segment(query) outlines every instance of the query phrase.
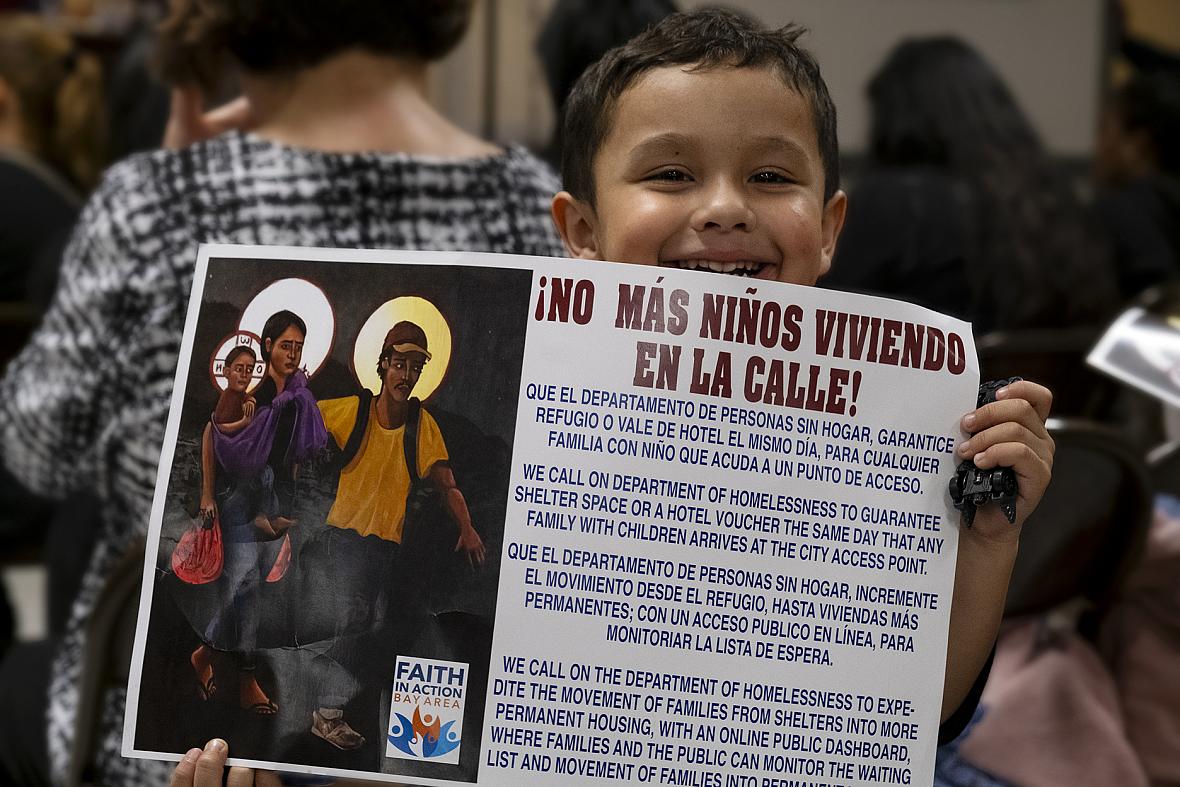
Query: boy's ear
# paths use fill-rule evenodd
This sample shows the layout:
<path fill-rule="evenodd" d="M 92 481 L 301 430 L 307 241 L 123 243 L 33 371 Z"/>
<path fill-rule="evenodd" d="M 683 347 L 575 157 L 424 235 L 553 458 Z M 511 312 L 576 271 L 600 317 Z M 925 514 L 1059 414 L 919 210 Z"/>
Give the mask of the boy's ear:
<path fill-rule="evenodd" d="M 552 199 L 551 212 L 553 220 L 571 257 L 583 259 L 601 259 L 596 230 L 597 221 L 593 210 L 590 206 L 574 197 L 568 191 L 561 191 Z"/>
<path fill-rule="evenodd" d="M 830 269 L 835 252 L 839 235 L 841 231 L 845 220 L 847 205 L 847 195 L 841 190 L 837 190 L 824 206 L 821 224 L 822 258 L 821 276 L 827 273 Z"/>

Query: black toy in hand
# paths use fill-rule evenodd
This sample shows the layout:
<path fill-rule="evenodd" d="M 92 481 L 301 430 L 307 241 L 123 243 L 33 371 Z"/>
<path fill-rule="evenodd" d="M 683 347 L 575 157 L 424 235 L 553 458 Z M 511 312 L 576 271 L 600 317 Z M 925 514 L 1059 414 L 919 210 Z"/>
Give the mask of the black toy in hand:
<path fill-rule="evenodd" d="M 966 527 L 972 526 L 977 507 L 993 500 L 998 501 L 1009 522 L 1014 524 L 1016 515 L 1017 483 L 1014 470 L 1007 467 L 982 470 L 976 467 L 971 459 L 965 459 L 959 466 L 949 485 L 950 492 L 955 508 L 961 512 Z M 1020 381 L 1020 376 L 980 384 L 977 400 L 977 407 L 996 401 L 996 392 L 1009 384 Z"/>

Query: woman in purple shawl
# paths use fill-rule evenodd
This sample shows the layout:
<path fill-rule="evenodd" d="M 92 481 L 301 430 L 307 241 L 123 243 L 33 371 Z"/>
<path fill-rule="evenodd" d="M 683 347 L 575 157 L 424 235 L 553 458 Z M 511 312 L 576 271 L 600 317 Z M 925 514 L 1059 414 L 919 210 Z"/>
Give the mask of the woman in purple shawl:
<path fill-rule="evenodd" d="M 269 317 L 262 331 L 261 348 L 268 372 L 252 397 L 247 396 L 240 375 L 235 379 L 230 364 L 240 356 L 237 347 L 226 357 L 227 388 L 203 434 L 201 515 L 211 521 L 216 515 L 222 528 L 223 562 L 220 609 L 202 634 L 203 643 L 189 656 L 205 700 L 217 692 L 212 661 L 217 651 L 231 652 L 239 670 L 239 705 L 259 715 L 273 716 L 278 708 L 257 682 L 255 656 L 260 615 L 259 594 L 261 583 L 279 578 L 284 572 L 290 549 L 285 531 L 295 523 L 296 477 L 299 465 L 327 445 L 327 432 L 300 365 L 306 329 L 303 319 L 286 309 Z"/>

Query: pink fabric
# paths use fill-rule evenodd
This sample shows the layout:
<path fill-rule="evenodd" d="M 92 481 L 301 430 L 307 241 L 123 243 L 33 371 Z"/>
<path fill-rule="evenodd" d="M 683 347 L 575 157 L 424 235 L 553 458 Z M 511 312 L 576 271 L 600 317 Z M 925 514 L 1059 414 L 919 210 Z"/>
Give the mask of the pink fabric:
<path fill-rule="evenodd" d="M 1168 517 L 1158 510 L 1148 538 L 1143 559 L 1131 576 L 1120 601 L 1104 623 L 1101 635 L 1102 650 L 1110 665 L 1122 699 L 1128 735 L 1150 778 L 1157 782 L 1180 783 L 1180 519 Z"/>
<path fill-rule="evenodd" d="M 985 714 L 960 747 L 959 754 L 970 763 L 1003 780 L 1026 787 L 1146 787 L 1148 780 L 1125 733 L 1114 680 L 1094 649 L 1072 630 L 1048 635 L 1042 618 L 1025 618 L 1006 624 L 999 638 L 994 665 L 981 702 Z"/>

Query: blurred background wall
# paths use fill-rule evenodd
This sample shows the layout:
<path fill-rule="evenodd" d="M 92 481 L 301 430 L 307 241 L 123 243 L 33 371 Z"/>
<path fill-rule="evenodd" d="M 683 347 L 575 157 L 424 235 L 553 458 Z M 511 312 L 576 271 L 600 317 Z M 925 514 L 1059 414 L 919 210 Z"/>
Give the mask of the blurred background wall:
<path fill-rule="evenodd" d="M 863 150 L 868 116 L 862 92 L 869 76 L 896 42 L 910 36 L 953 32 L 975 45 L 1001 71 L 1053 154 L 1076 161 L 1091 154 L 1100 103 L 1111 77 L 1117 80 L 1126 73 L 1116 57 L 1107 58 L 1110 25 L 1106 0 L 731 0 L 723 5 L 747 12 L 770 24 L 801 23 L 811 30 L 804 43 L 817 55 L 839 112 L 841 153 L 854 161 Z M 502 140 L 517 140 L 539 148 L 548 140 L 555 120 L 533 44 L 554 0 L 481 0 L 475 23 L 463 45 L 433 74 L 432 93 L 441 108 L 471 131 Z M 1124 0 L 1127 33 L 1168 49 L 1180 49 L 1180 3 L 1175 0 Z M 697 0 L 680 0 L 682 9 L 718 4 Z"/>

